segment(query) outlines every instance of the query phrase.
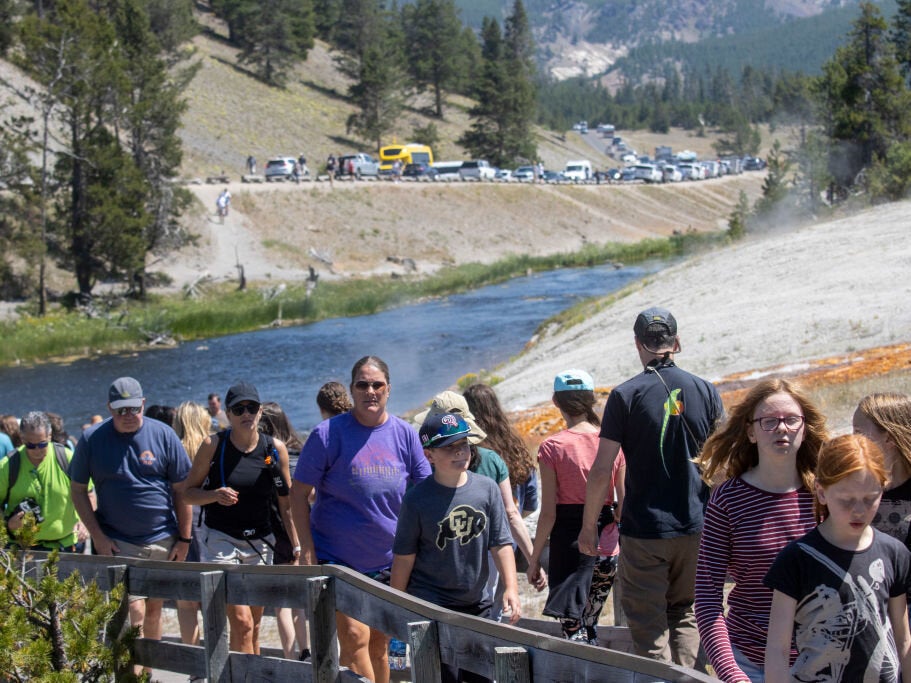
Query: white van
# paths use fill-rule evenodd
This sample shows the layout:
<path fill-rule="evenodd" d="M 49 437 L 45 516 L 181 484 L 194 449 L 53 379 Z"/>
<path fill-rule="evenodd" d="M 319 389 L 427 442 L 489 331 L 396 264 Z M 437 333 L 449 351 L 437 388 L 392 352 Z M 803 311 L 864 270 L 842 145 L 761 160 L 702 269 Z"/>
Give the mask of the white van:
<path fill-rule="evenodd" d="M 591 162 L 587 160 L 572 160 L 567 162 L 563 172 L 564 177 L 568 180 L 577 181 L 584 181 L 589 180 L 593 177 Z"/>

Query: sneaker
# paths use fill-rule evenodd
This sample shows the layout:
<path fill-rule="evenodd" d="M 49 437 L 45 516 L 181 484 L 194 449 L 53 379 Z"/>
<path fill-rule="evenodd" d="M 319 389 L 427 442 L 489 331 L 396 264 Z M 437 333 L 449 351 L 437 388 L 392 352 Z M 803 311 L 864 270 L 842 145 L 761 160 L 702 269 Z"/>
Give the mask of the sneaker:
<path fill-rule="evenodd" d="M 309 648 L 306 648 L 301 651 L 299 658 L 299 661 L 306 661 L 310 660 L 311 656 L 311 652 Z"/>

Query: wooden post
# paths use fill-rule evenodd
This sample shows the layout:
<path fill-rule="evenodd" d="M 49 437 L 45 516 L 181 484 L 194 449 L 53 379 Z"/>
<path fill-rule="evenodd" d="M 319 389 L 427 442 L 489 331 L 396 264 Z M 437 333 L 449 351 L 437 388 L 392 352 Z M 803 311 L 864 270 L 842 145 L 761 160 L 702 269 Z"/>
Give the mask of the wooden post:
<path fill-rule="evenodd" d="M 109 590 L 113 590 L 118 585 L 122 585 L 124 589 L 117 611 L 106 629 L 105 638 L 105 643 L 110 647 L 114 639 L 119 638 L 130 625 L 129 618 L 129 597 L 127 591 L 127 577 L 128 567 L 124 565 L 107 566 Z M 124 667 L 117 666 L 115 670 L 115 679 L 120 680 L 131 671 L 131 663 L 128 662 Z"/>
<path fill-rule="evenodd" d="M 335 581 L 334 577 L 322 576 L 307 579 L 307 588 L 309 600 L 309 611 L 311 650 L 311 661 L 313 669 L 313 680 L 317 683 L 335 683 L 339 673 L 339 655 L 337 637 Z"/>
<path fill-rule="evenodd" d="M 495 676 L 497 683 L 531 683 L 528 654 L 525 648 L 519 647 L 495 647 Z"/>
<path fill-rule="evenodd" d="M 417 683 L 435 683 L 441 680 L 441 664 L 438 631 L 436 623 L 427 621 L 409 623 L 409 638 L 411 649 L 411 660 L 412 682 Z"/>
<path fill-rule="evenodd" d="M 203 618 L 203 635 L 206 664 L 206 679 L 211 683 L 227 683 L 230 679 L 230 664 L 227 631 L 226 598 L 226 574 L 221 571 L 200 572 L 201 611 Z"/>

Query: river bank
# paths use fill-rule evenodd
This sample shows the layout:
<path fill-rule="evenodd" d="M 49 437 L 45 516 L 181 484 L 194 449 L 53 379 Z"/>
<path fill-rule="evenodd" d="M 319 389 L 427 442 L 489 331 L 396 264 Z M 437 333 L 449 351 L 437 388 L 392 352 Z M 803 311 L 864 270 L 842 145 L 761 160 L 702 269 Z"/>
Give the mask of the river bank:
<path fill-rule="evenodd" d="M 848 391 L 847 404 L 853 404 L 870 390 L 911 390 L 911 360 L 901 345 L 911 340 L 911 308 L 905 305 L 911 286 L 906 274 L 911 253 L 907 237 L 911 222 L 908 201 L 874 208 L 852 216 L 786 231 L 776 230 L 751 236 L 742 242 L 691 259 L 653 275 L 605 301 L 590 302 L 574 312 L 573 323 L 544 325 L 522 354 L 496 370 L 505 379 L 496 388 L 507 409 L 520 412 L 549 402 L 553 375 L 564 369 L 577 366 L 590 372 L 600 387 L 614 386 L 641 370 L 633 345 L 632 324 L 638 311 L 657 304 L 669 308 L 677 318 L 682 345 L 679 366 L 717 382 L 745 382 L 766 374 L 800 374 L 831 358 L 843 363 L 842 380 L 855 381 L 847 370 L 877 353 L 895 362 L 865 365 L 866 380 Z M 846 429 L 844 414 L 833 418 L 840 429 Z"/>

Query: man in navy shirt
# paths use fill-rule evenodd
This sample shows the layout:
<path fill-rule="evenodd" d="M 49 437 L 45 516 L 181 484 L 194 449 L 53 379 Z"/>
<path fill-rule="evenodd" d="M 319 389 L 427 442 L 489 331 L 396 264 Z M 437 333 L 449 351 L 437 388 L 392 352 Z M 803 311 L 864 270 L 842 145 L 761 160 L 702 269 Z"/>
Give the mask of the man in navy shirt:
<path fill-rule="evenodd" d="M 128 376 L 116 380 L 109 388 L 108 407 L 111 417 L 86 431 L 80 439 L 70 465 L 71 493 L 79 517 L 91 535 L 94 552 L 98 555 L 184 561 L 191 539 L 191 507 L 182 503 L 182 497 L 175 485 L 187 477 L 191 462 L 174 430 L 158 420 L 143 420 L 144 398 L 139 382 Z M 131 624 L 142 628 L 141 636 L 152 639 L 161 639 L 161 601 L 130 595 Z M 97 509 L 92 508 L 87 487 L 92 481 L 97 499 Z"/>

